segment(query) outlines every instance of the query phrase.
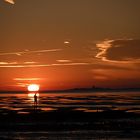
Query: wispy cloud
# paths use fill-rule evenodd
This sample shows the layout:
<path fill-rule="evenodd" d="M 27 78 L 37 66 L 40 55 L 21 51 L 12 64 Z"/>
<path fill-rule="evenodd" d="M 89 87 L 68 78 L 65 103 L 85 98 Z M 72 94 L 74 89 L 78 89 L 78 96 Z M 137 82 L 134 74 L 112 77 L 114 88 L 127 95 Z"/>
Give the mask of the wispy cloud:
<path fill-rule="evenodd" d="M 14 0 L 5 0 L 3 1 L 7 2 L 11 4 L 15 4 Z"/>
<path fill-rule="evenodd" d="M 99 50 L 99 51 L 96 56 L 98 58 L 102 59 L 104 62 L 106 59 L 105 55 L 107 50 L 112 47 L 111 46 L 110 43 L 114 40 L 107 40 L 102 42 L 101 42 L 97 44 L 96 45 Z"/>
<path fill-rule="evenodd" d="M 90 65 L 92 63 L 84 63 L 80 62 L 82 63 L 69 63 L 57 64 L 51 64 L 51 66 L 73 66 L 86 65 Z"/>
<path fill-rule="evenodd" d="M 24 83 L 16 83 L 18 84 L 14 86 L 25 87 L 26 87 L 30 84 Z"/>
<path fill-rule="evenodd" d="M 65 59 L 61 60 L 55 60 L 58 62 L 62 63 L 73 62 L 70 60 Z"/>
<path fill-rule="evenodd" d="M 0 65 L 15 65 L 24 64 L 28 65 L 33 64 L 37 64 L 38 62 L 31 61 L 27 61 L 25 62 L 20 62 L 22 63 L 14 62 L 0 62 Z"/>
<path fill-rule="evenodd" d="M 15 81 L 34 81 L 43 80 L 43 78 L 14 78 Z"/>
<path fill-rule="evenodd" d="M 24 64 L 35 64 L 39 62 L 29 61 L 28 62 L 24 62 Z"/>
<path fill-rule="evenodd" d="M 93 65 L 90 63 L 63 63 L 59 64 L 57 63 L 55 64 L 36 64 L 32 65 L 34 64 L 27 65 L 23 64 L 24 65 L 0 65 L 0 68 L 30 68 L 33 67 L 31 68 L 42 67 L 47 67 L 60 66 L 80 66 L 84 65 L 82 66 L 87 65 Z"/>
<path fill-rule="evenodd" d="M 46 50 L 40 50 L 32 51 L 28 50 L 17 52 L 12 52 L 0 53 L 0 56 L 13 55 L 18 55 L 18 56 L 26 54 L 32 54 L 41 53 L 54 52 L 62 51 L 62 49 L 48 49 Z"/>
<path fill-rule="evenodd" d="M 96 56 L 96 58 L 99 58 L 103 60 L 104 61 L 124 63 L 139 63 L 140 61 L 140 40 L 136 39 L 118 39 L 114 40 L 107 40 L 97 44 L 97 49 L 98 47 L 99 51 Z"/>
<path fill-rule="evenodd" d="M 12 65 L 19 64 L 17 62 L 0 62 L 0 65 Z"/>

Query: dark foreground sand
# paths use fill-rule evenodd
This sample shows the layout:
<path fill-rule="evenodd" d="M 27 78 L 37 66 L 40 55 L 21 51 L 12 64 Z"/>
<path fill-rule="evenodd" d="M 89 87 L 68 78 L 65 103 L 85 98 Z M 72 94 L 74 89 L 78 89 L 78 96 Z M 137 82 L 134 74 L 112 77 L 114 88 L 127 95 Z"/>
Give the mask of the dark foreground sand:
<path fill-rule="evenodd" d="M 118 130 L 129 131 L 140 130 L 140 115 L 135 113 L 129 113 L 122 111 L 113 111 L 93 112 L 87 112 L 66 110 L 64 107 L 63 109 L 55 111 L 45 112 L 42 111 L 38 109 L 34 110 L 29 110 L 29 114 L 17 114 L 17 113 L 13 111 L 9 111 L 6 113 L 1 113 L 0 116 L 0 130 L 18 130 L 22 131 L 27 130 L 35 130 L 33 131 L 40 130 L 50 130 L 54 131 L 59 130 L 106 130 Z"/>
<path fill-rule="evenodd" d="M 124 131 L 96 131 L 90 130 L 90 131 L 85 130 L 82 130 L 78 131 L 24 131 L 26 132 L 16 131 L 0 132 L 0 139 L 3 140 L 139 140 L 139 132 L 127 133 L 122 132 Z"/>
<path fill-rule="evenodd" d="M 127 113 L 123 111 L 114 111 L 94 112 L 90 112 L 74 111 L 63 108 L 61 109 L 56 111 L 44 112 L 38 109 L 36 109 L 28 110 L 29 114 L 17 114 L 16 112 L 12 111 L 8 111 L 4 113 L 0 113 L 0 140 L 11 139 L 35 139 L 53 139 L 55 140 L 60 139 L 70 140 L 70 139 L 74 140 L 78 139 L 82 140 L 91 139 L 96 139 L 100 140 L 101 139 L 106 140 L 104 139 L 113 140 L 122 140 L 120 139 L 135 140 L 140 139 L 140 115 L 135 113 Z"/>

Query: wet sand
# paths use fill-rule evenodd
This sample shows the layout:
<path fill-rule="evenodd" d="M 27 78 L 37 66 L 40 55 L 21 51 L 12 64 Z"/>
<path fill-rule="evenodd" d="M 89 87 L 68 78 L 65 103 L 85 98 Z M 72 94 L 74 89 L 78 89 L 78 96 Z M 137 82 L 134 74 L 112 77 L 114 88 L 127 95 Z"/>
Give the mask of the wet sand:
<path fill-rule="evenodd" d="M 104 139 L 112 140 L 116 139 L 117 140 L 125 139 L 130 140 L 140 139 L 140 115 L 138 110 L 139 108 L 138 97 L 136 101 L 133 93 L 133 101 L 130 102 L 130 97 L 121 95 L 118 95 L 122 97 L 115 100 L 118 100 L 112 104 L 120 105 L 121 104 L 120 108 L 118 107 L 108 107 L 109 103 L 113 101 L 109 96 L 105 98 L 109 100 L 102 99 L 102 103 L 98 101 L 99 107 L 97 107 L 97 102 L 95 103 L 92 99 L 96 95 L 92 95 L 85 96 L 77 95 L 75 98 L 75 95 L 63 96 L 64 95 L 53 95 L 49 96 L 47 95 L 40 97 L 38 105 L 35 107 L 30 97 L 28 100 L 25 96 L 21 95 L 1 96 L 0 98 L 2 99 L 0 105 L 1 105 L 0 114 L 0 139 L 52 139 L 56 140 L 59 139 L 84 139 L 82 140 L 91 139 L 105 140 Z M 125 103 L 119 101 L 123 100 L 124 101 L 124 97 L 128 99 L 129 97 L 129 103 L 127 99 Z M 128 111 L 134 109 L 135 105 L 136 112 L 132 111 Z M 101 96 L 97 98 L 103 98 L 104 94 Z M 125 107 L 122 109 L 123 104 Z M 127 110 L 126 109 L 127 105 Z"/>
<path fill-rule="evenodd" d="M 119 140 L 123 139 L 124 140 L 124 138 L 128 140 L 135 140 L 140 139 L 140 115 L 133 113 L 127 113 L 120 111 L 114 111 L 91 113 L 84 113 L 80 111 L 67 111 L 64 109 L 60 110 L 62 111 L 44 112 L 39 111 L 41 110 L 33 110 L 28 114 L 17 114 L 14 112 L 8 112 L 10 113 L 4 115 L 0 115 L 0 139 L 19 139 L 23 138 L 28 139 L 55 139 L 53 140 L 62 139 L 68 140 L 72 139 L 74 140 L 79 139 L 84 140 L 89 139 L 106 140 L 104 139 L 112 140 L 116 139 Z"/>

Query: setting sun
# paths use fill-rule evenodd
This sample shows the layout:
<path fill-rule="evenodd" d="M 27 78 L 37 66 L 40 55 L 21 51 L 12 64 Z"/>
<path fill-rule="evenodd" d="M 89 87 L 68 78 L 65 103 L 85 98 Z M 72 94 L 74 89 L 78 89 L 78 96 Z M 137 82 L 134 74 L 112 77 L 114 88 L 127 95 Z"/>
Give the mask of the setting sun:
<path fill-rule="evenodd" d="M 39 85 L 35 84 L 31 84 L 27 87 L 28 91 L 39 91 Z"/>

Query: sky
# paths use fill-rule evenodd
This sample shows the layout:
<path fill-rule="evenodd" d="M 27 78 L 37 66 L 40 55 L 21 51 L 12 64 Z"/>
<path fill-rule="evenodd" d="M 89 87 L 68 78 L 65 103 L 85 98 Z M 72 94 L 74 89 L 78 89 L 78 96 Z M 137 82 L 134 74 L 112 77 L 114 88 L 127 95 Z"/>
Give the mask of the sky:
<path fill-rule="evenodd" d="M 39 84 L 42 91 L 43 90 L 58 90 L 76 88 L 102 87 L 103 88 L 140 88 L 140 10 L 140 0 L 0 0 L 0 90 L 26 90 L 29 84 Z"/>

